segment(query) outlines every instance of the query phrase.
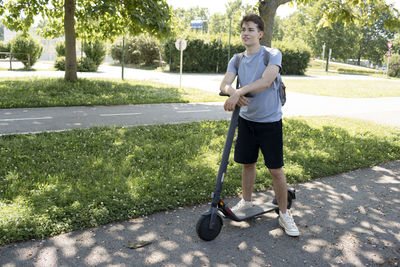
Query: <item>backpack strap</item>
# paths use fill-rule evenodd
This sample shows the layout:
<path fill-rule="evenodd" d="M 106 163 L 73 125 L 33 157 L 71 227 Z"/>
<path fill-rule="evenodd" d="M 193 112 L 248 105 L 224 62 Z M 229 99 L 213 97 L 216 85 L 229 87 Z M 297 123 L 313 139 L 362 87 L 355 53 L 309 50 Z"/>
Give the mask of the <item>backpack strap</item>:
<path fill-rule="evenodd" d="M 242 53 L 237 53 L 236 56 L 235 64 L 234 64 L 237 74 L 237 78 L 236 89 L 240 88 L 239 87 L 239 65 L 241 60 L 242 60 L 244 53 L 245 52 L 240 52 Z"/>
<path fill-rule="evenodd" d="M 279 86 L 278 90 L 279 92 L 279 96 L 281 101 L 282 107 L 285 103 L 286 101 L 286 87 L 282 81 L 280 77 L 278 78 Z M 236 54 L 236 58 L 235 63 L 234 65 L 237 72 L 237 82 L 236 87 L 238 90 L 239 86 L 239 65 L 244 55 L 244 52 Z M 265 49 L 264 58 L 264 65 L 267 66 L 268 66 L 270 57 L 270 53 Z"/>

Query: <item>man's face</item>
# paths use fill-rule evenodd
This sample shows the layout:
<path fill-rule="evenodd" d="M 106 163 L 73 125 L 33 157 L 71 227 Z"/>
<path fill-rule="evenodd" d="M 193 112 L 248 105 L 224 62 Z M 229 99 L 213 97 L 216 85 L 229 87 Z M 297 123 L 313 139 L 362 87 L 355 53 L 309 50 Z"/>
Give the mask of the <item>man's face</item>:
<path fill-rule="evenodd" d="M 242 28 L 241 35 L 242 41 L 245 46 L 251 46 L 257 44 L 259 44 L 259 41 L 263 34 L 263 32 L 258 30 L 257 26 L 254 22 L 250 21 L 249 22 L 245 22 L 242 24 Z"/>

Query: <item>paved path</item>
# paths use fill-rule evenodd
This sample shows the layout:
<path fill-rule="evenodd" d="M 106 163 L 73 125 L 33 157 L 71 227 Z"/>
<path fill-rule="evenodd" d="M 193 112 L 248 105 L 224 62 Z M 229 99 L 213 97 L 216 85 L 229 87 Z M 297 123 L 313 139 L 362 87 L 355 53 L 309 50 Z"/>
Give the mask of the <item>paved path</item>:
<path fill-rule="evenodd" d="M 232 113 L 223 111 L 222 103 L 198 103 L 194 104 L 165 104 L 143 105 L 100 106 L 78 107 L 66 107 L 7 109 L 0 109 L 0 135 L 19 133 L 32 133 L 46 131 L 59 131 L 77 128 L 86 128 L 94 126 L 124 126 L 147 125 L 163 123 L 176 123 L 205 120 L 214 120 L 229 119 Z M 388 125 L 400 127 L 400 98 L 349 99 L 306 95 L 292 92 L 288 92 L 288 103 L 283 107 L 284 117 L 330 115 L 341 116 L 367 120 Z"/>
<path fill-rule="evenodd" d="M 209 209 L 208 205 L 181 208 L 173 211 L 156 213 L 150 216 L 127 221 L 108 224 L 100 227 L 73 232 L 46 239 L 13 244 L 0 248 L 0 266 L 186 266 L 264 266 L 398 266 L 400 257 L 400 160 L 378 166 L 314 180 L 306 183 L 296 185 L 297 197 L 293 210 L 294 217 L 299 227 L 301 234 L 299 238 L 292 238 L 285 235 L 278 224 L 277 217 L 273 212 L 247 222 L 237 223 L 226 220 L 219 236 L 211 242 L 200 241 L 194 229 L 201 213 Z M 150 241 L 150 245 L 137 249 L 128 249 L 129 242 Z M 272 195 L 269 191 L 257 193 L 256 202 L 263 199 L 272 200 Z M 238 198 L 227 199 L 228 204 L 236 203 Z"/>

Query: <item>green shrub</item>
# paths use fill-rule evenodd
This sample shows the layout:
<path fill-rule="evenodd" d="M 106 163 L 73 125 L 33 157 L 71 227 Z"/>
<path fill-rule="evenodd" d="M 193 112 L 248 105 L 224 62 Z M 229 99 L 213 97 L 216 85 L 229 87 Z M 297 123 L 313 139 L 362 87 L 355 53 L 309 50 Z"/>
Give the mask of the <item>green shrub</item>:
<path fill-rule="evenodd" d="M 302 42 L 298 41 L 290 43 L 280 41 L 282 42 L 274 42 L 272 46 L 279 49 L 282 53 L 282 75 L 304 75 L 308 65 L 311 55 L 310 49 Z"/>
<path fill-rule="evenodd" d="M 55 63 L 54 67 L 58 70 L 63 71 L 65 71 L 65 56 L 59 56 L 61 57 L 57 57 Z"/>
<path fill-rule="evenodd" d="M 344 73 L 359 74 L 375 74 L 379 73 L 379 71 L 363 69 L 359 69 L 343 68 L 339 68 L 336 70 L 340 73 Z"/>
<path fill-rule="evenodd" d="M 61 41 L 60 43 L 59 41 L 56 45 L 55 50 L 56 48 L 56 53 L 57 57 L 65 57 L 65 42 Z"/>
<path fill-rule="evenodd" d="M 187 47 L 183 53 L 183 70 L 186 72 L 198 72 L 202 73 L 206 72 L 213 73 L 217 72 L 221 73 L 226 72 L 228 60 L 228 44 L 219 43 L 218 39 L 207 40 L 199 39 L 194 39 L 184 38 L 187 42 Z M 164 45 L 164 60 L 170 64 L 170 71 L 179 71 L 180 63 L 180 51 L 177 50 L 175 46 L 176 39 L 169 39 Z M 230 49 L 230 54 L 231 58 L 235 53 L 243 52 L 245 49 L 242 45 L 236 43 L 237 44 L 231 44 Z"/>
<path fill-rule="evenodd" d="M 93 60 L 87 57 L 82 57 L 77 59 L 77 71 L 80 72 L 96 72 L 98 67 Z M 57 57 L 54 67 L 58 70 L 63 71 L 65 71 L 65 57 Z"/>
<path fill-rule="evenodd" d="M 10 52 L 11 48 L 10 49 L 10 44 L 8 41 L 7 43 L 2 41 L 0 41 L 0 52 Z M 7 55 L 4 55 L 0 54 L 0 59 L 3 59 L 7 57 Z"/>
<path fill-rule="evenodd" d="M 80 72 L 93 72 L 97 71 L 98 67 L 98 66 L 95 61 L 88 57 L 82 57 L 78 59 L 77 66 L 77 71 Z"/>
<path fill-rule="evenodd" d="M 155 60 L 159 59 L 159 43 L 157 39 L 151 36 L 146 34 L 142 34 L 136 38 L 136 46 L 140 49 L 136 50 L 140 52 L 139 57 L 140 62 L 145 64 L 146 65 L 151 65 L 153 64 Z"/>
<path fill-rule="evenodd" d="M 129 37 L 125 39 L 124 59 L 124 63 L 129 64 L 139 64 L 152 65 L 159 57 L 160 49 L 159 42 L 156 38 L 146 34 L 142 34 L 134 37 Z M 112 45 L 111 50 L 111 56 L 114 60 L 118 60 L 121 64 L 122 60 L 122 39 L 120 41 Z"/>
<path fill-rule="evenodd" d="M 27 33 L 23 33 L 16 36 L 11 42 L 11 52 L 14 54 L 13 57 L 19 60 L 24 64 L 25 68 L 29 68 L 35 64 L 41 55 L 43 51 L 43 47 L 40 42 L 33 38 Z M 30 56 L 30 62 L 28 62 L 28 53 Z"/>
<path fill-rule="evenodd" d="M 85 54 L 87 59 L 82 59 L 82 64 L 86 67 L 88 67 L 94 63 L 96 67 L 95 66 L 95 71 L 97 71 L 98 66 L 102 63 L 105 58 L 106 54 L 106 48 L 103 42 L 96 40 L 97 41 L 89 42 L 84 42 L 83 45 L 83 50 Z M 92 65 L 91 67 L 87 69 L 91 69 Z"/>
<path fill-rule="evenodd" d="M 400 54 L 393 54 L 391 58 L 390 57 L 389 70 L 388 75 L 392 77 L 396 77 L 400 78 Z"/>
<path fill-rule="evenodd" d="M 227 43 L 220 44 L 219 40 L 216 38 L 210 40 L 198 39 L 192 37 L 187 39 L 187 47 L 183 53 L 183 68 L 185 72 L 215 72 L 224 73 L 227 68 L 229 47 Z M 309 49 L 304 45 L 296 46 L 280 42 L 272 46 L 281 50 L 283 56 L 282 61 L 282 74 L 303 75 L 307 67 L 310 57 Z M 176 49 L 175 44 L 176 40 L 170 39 L 164 46 L 164 60 L 170 64 L 170 71 L 178 71 L 180 63 L 180 52 Z M 234 42 L 230 47 L 230 57 L 245 50 L 244 46 L 239 42 Z"/>

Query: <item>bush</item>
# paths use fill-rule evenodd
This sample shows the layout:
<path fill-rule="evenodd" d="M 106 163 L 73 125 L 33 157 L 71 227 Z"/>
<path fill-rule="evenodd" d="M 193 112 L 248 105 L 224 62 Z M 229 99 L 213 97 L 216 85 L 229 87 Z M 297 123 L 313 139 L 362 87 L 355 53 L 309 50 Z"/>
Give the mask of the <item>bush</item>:
<path fill-rule="evenodd" d="M 149 35 L 142 34 L 136 38 L 136 45 L 139 49 L 135 50 L 140 52 L 139 55 L 139 60 L 140 62 L 145 64 L 146 65 L 151 65 L 153 64 L 155 60 L 159 59 L 159 43 L 157 39 Z"/>
<path fill-rule="evenodd" d="M 5 43 L 7 42 L 0 41 L 0 52 L 10 52 L 11 48 L 10 50 L 10 43 Z M 0 59 L 3 59 L 7 57 L 7 55 L 0 54 Z"/>
<path fill-rule="evenodd" d="M 390 57 L 389 70 L 388 75 L 392 77 L 396 77 L 400 78 L 400 54 L 393 54 L 391 58 Z"/>
<path fill-rule="evenodd" d="M 98 67 L 93 60 L 87 57 L 82 57 L 77 59 L 77 71 L 80 72 L 96 72 Z M 63 71 L 65 71 L 65 57 L 57 57 L 54 67 L 58 70 Z"/>
<path fill-rule="evenodd" d="M 88 57 L 82 57 L 78 59 L 77 66 L 77 71 L 80 72 L 93 72 L 97 71 L 98 67 L 98 66 L 95 61 Z"/>
<path fill-rule="evenodd" d="M 223 73 L 227 70 L 228 56 L 228 44 L 226 43 L 219 44 L 219 40 L 215 38 L 214 39 L 206 41 L 202 39 L 187 39 L 187 47 L 183 53 L 183 68 L 185 72 L 217 72 L 217 67 L 219 73 Z M 296 46 L 286 44 L 282 42 L 272 45 L 281 51 L 283 56 L 282 61 L 282 74 L 303 75 L 307 67 L 310 57 L 309 49 L 304 45 L 298 47 L 296 42 Z M 164 60 L 170 63 L 170 71 L 178 71 L 180 63 L 180 53 L 175 46 L 175 40 L 171 39 L 164 45 Z M 245 48 L 241 43 L 235 42 L 230 46 L 230 58 L 236 53 L 244 52 Z"/>
<path fill-rule="evenodd" d="M 87 59 L 82 59 L 83 64 L 87 67 L 93 63 L 95 64 L 95 71 L 97 71 L 98 66 L 102 63 L 105 58 L 106 54 L 106 48 L 103 42 L 97 40 L 93 42 L 84 42 L 83 45 L 83 50 L 85 54 Z"/>
<path fill-rule="evenodd" d="M 23 33 L 16 36 L 11 42 L 11 52 L 13 53 L 13 57 L 19 60 L 24 64 L 25 68 L 29 68 L 35 64 L 41 55 L 43 51 L 43 47 L 40 42 L 31 37 L 28 33 Z M 28 53 L 30 56 L 30 62 L 28 62 Z"/>
<path fill-rule="evenodd" d="M 377 74 L 381 73 L 379 71 L 371 70 L 356 69 L 346 68 L 339 68 L 336 70 L 340 73 L 358 74 Z"/>
<path fill-rule="evenodd" d="M 129 37 L 125 39 L 124 59 L 124 63 L 129 64 L 141 64 L 150 65 L 154 64 L 154 61 L 158 59 L 160 51 L 159 42 L 156 38 L 146 34 L 142 34 L 134 37 Z M 121 64 L 122 60 L 122 39 L 119 42 L 112 45 L 111 52 L 111 56 L 114 60 L 118 60 Z"/>
<path fill-rule="evenodd" d="M 218 39 L 207 40 L 199 39 L 190 39 L 184 38 L 187 42 L 187 47 L 183 53 L 183 68 L 185 72 L 198 72 L 202 73 L 206 72 L 213 73 L 217 72 L 221 73 L 226 72 L 228 60 L 228 44 L 220 44 Z M 179 71 L 180 63 L 180 51 L 177 50 L 175 46 L 176 39 L 171 39 L 164 44 L 164 60 L 170 64 L 170 71 Z M 230 51 L 231 58 L 236 53 L 244 52 L 245 48 L 240 44 L 231 44 Z"/>
<path fill-rule="evenodd" d="M 86 56 L 77 59 L 77 72 L 95 72 L 104 59 L 106 54 L 106 49 L 104 44 L 98 40 L 94 42 L 90 42 L 88 43 L 84 42 L 83 47 Z M 65 43 L 61 42 L 56 45 L 57 58 L 54 66 L 57 70 L 65 71 Z"/>
<path fill-rule="evenodd" d="M 62 57 L 57 57 L 55 63 L 54 67 L 58 70 L 63 71 L 65 71 L 65 56 L 60 56 Z"/>
<path fill-rule="evenodd" d="M 279 49 L 282 53 L 282 75 L 304 75 L 311 57 L 311 53 L 309 48 L 305 44 L 300 41 L 296 41 L 294 45 L 292 41 L 292 43 L 282 42 L 274 42 L 273 46 Z"/>
<path fill-rule="evenodd" d="M 55 50 L 56 48 L 56 53 L 57 57 L 65 57 L 65 42 L 58 42 L 56 45 Z"/>

